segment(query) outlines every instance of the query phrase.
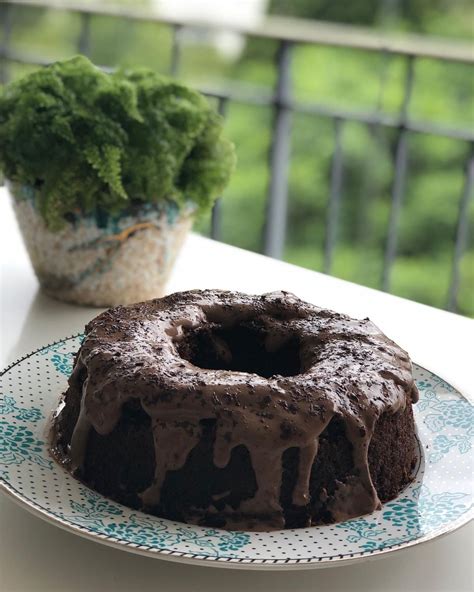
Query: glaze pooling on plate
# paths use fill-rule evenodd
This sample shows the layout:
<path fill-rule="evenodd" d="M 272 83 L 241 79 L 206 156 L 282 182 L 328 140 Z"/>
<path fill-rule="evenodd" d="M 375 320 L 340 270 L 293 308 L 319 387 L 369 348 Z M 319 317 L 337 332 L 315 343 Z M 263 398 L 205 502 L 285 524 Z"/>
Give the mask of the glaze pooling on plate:
<path fill-rule="evenodd" d="M 74 354 L 80 345 L 81 337 L 76 336 L 46 347 L 13 364 L 1 377 L 0 425 L 1 488 L 27 509 L 51 522 L 96 541 L 152 556 L 191 562 L 247 567 L 278 568 L 316 567 L 362 559 L 426 541 L 451 531 L 468 522 L 472 515 L 472 477 L 473 407 L 454 388 L 432 373 L 415 365 L 414 370 L 420 396 L 415 412 L 420 444 L 420 461 L 415 479 L 396 499 L 369 515 L 335 525 L 266 533 L 232 532 L 181 524 L 136 512 L 110 501 L 86 488 L 50 459 L 45 433 L 48 419 L 65 387 Z"/>

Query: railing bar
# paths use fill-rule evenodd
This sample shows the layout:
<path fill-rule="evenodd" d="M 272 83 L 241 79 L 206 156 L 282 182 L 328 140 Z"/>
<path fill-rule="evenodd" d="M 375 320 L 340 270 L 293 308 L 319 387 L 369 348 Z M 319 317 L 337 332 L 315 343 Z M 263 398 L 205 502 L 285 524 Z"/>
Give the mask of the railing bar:
<path fill-rule="evenodd" d="M 221 240 L 221 232 L 222 210 L 222 202 L 220 196 L 215 202 L 212 209 L 211 216 L 211 232 L 210 234 L 212 239 L 217 240 Z"/>
<path fill-rule="evenodd" d="M 339 218 L 341 198 L 343 170 L 342 140 L 343 126 L 343 120 L 339 119 L 334 119 L 334 150 L 331 169 L 331 181 L 327 212 L 326 233 L 324 255 L 323 272 L 329 274 L 332 268 L 334 250 L 336 245 L 339 222 Z"/>
<path fill-rule="evenodd" d="M 375 110 L 374 113 L 379 114 L 382 109 L 384 96 L 388 78 L 389 67 L 391 62 L 392 54 L 385 51 L 380 53 L 381 62 L 378 91 Z"/>
<path fill-rule="evenodd" d="M 289 101 L 291 90 L 291 59 L 293 45 L 287 41 L 282 41 L 277 49 L 276 60 L 277 76 L 274 99 L 273 98 L 274 118 L 272 139 L 269 154 L 269 168 L 270 176 L 266 207 L 266 215 L 263 236 L 263 250 L 266 255 L 276 258 L 282 259 L 286 233 L 288 182 L 288 169 L 290 154 L 291 112 L 286 105 Z"/>
<path fill-rule="evenodd" d="M 285 17 L 267 16 L 263 21 L 255 26 L 241 25 L 236 21 L 226 24 L 225 29 L 239 34 L 295 43 L 315 44 L 378 52 L 383 51 L 401 55 L 414 55 L 419 57 L 470 63 L 474 62 L 472 48 L 469 43 L 449 41 L 442 38 L 433 38 L 427 39 L 421 35 L 407 34 L 402 35 L 383 32 L 377 32 L 372 29 L 356 26 L 337 24 Z M 71 12 L 89 12 L 95 15 L 120 17 L 132 20 L 162 23 L 170 25 L 183 25 L 195 28 L 211 30 L 222 27 L 222 25 L 197 19 L 181 21 L 151 12 L 129 8 L 119 8 L 101 3 L 94 6 L 85 3 L 56 0 L 52 1 L 24 0 L 3 0 L 3 2 L 14 5 L 62 9 Z"/>
<path fill-rule="evenodd" d="M 399 128 L 403 125 L 407 131 L 440 136 L 470 142 L 474 142 L 474 132 L 467 129 L 450 128 L 434 124 L 412 121 L 402 122 L 399 116 L 393 116 L 368 112 L 352 111 L 324 106 L 325 105 L 288 101 L 282 101 L 282 106 L 290 110 L 303 114 L 321 116 L 331 118 L 338 118 L 370 125 L 380 125 L 391 128 Z M 259 106 L 268 106 L 272 104 L 272 97 L 265 94 L 250 93 L 224 92 L 206 87 L 200 87 L 198 90 L 207 96 L 218 99 L 225 98 L 234 102 Z M 5 59 L 18 63 L 42 66 L 50 65 L 51 61 L 11 51 L 3 51 L 0 46 L 0 59 Z M 97 66 L 107 72 L 113 71 L 111 67 Z"/>
<path fill-rule="evenodd" d="M 356 219 L 356 230 L 355 235 L 359 244 L 364 247 L 367 246 L 372 238 L 373 228 L 373 223 L 370 214 L 372 204 L 376 193 L 376 189 L 373 172 L 373 164 L 370 158 L 366 158 L 364 162 L 364 179 L 360 189 L 361 202 L 359 204 Z M 382 109 L 384 96 L 392 54 L 384 52 L 380 55 L 381 60 L 380 67 L 378 92 L 375 106 L 374 115 L 379 115 Z M 370 135 L 370 141 L 384 149 L 386 145 L 381 129 L 381 123 L 368 124 L 368 131 Z"/>
<path fill-rule="evenodd" d="M 458 130 L 441 126 L 424 123 L 420 123 L 412 121 L 404 125 L 405 129 L 411 132 L 444 137 L 469 142 L 474 141 L 474 133 L 467 130 Z M 387 127 L 399 127 L 399 125 L 383 124 Z"/>
<path fill-rule="evenodd" d="M 398 230 L 401 208 L 405 186 L 408 153 L 407 140 L 407 133 L 406 129 L 402 129 L 399 134 L 396 150 L 394 182 L 392 192 L 392 200 L 390 213 L 388 227 L 381 286 L 382 290 L 389 291 L 390 287 L 390 280 L 392 267 L 396 256 L 398 237 Z"/>
<path fill-rule="evenodd" d="M 12 15 L 12 6 L 5 4 L 0 6 L 0 10 L 1 22 L 3 22 L 3 30 L 2 43 L 0 49 L 1 54 L 0 57 L 0 84 L 6 84 L 9 78 L 8 67 L 7 63 L 10 39 L 13 22 Z"/>
<path fill-rule="evenodd" d="M 8 5 L 0 5 L 0 20 L 3 24 L 2 31 L 2 42 L 0 50 L 2 55 L 8 51 L 8 47 L 11 35 L 12 25 L 12 8 Z M 7 58 L 2 58 L 0 55 L 0 84 L 2 85 L 8 83 L 9 76 Z M 4 175 L 0 171 L 0 186 L 4 186 L 5 180 Z"/>
<path fill-rule="evenodd" d="M 90 48 L 91 26 L 91 13 L 84 12 L 80 13 L 81 21 L 80 33 L 78 40 L 78 52 L 86 56 L 90 54 Z"/>
<path fill-rule="evenodd" d="M 215 240 L 221 240 L 222 218 L 222 200 L 220 196 L 214 204 L 212 209 L 211 218 L 211 237 Z M 218 111 L 225 119 L 227 112 L 227 98 L 218 98 Z"/>
<path fill-rule="evenodd" d="M 395 160 L 395 172 L 392 193 L 392 200 L 389 219 L 381 283 L 382 290 L 389 292 L 392 267 L 396 257 L 398 237 L 398 231 L 401 209 L 405 187 L 407 169 L 408 151 L 407 131 L 406 126 L 414 81 L 414 56 L 408 57 L 404 96 L 400 114 L 401 122 L 399 134 L 396 147 Z"/>
<path fill-rule="evenodd" d="M 38 66 L 45 66 L 50 65 L 53 61 L 41 58 L 34 56 L 20 53 L 20 52 L 8 50 L 2 46 L 0 49 L 0 59 L 22 64 Z"/>
<path fill-rule="evenodd" d="M 170 65 L 169 70 L 171 76 L 175 77 L 178 75 L 181 55 L 181 38 L 183 27 L 180 25 L 173 25 L 173 31 L 171 53 Z"/>
<path fill-rule="evenodd" d="M 411 54 L 407 59 L 407 70 L 405 78 L 405 88 L 404 97 L 401 109 L 400 116 L 401 121 L 405 125 L 408 118 L 409 107 L 412 95 L 413 88 L 414 82 L 414 75 L 415 57 Z"/>
<path fill-rule="evenodd" d="M 471 146 L 470 153 L 466 166 L 464 186 L 459 205 L 459 210 L 456 228 L 456 233 L 451 278 L 448 296 L 447 309 L 451 311 L 456 312 L 458 308 L 458 296 L 460 281 L 460 262 L 467 246 L 468 240 L 469 221 L 468 216 L 470 202 L 474 193 L 474 146 Z"/>

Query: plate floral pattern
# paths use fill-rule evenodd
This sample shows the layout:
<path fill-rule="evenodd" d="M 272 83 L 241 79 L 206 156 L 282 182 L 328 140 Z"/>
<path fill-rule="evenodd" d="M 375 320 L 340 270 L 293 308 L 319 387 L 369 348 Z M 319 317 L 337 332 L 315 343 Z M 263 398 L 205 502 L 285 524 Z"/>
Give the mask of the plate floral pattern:
<path fill-rule="evenodd" d="M 421 399 L 415 407 L 420 452 L 415 481 L 394 500 L 384 505 L 381 510 L 366 516 L 335 525 L 266 533 L 232 532 L 178 523 L 137 512 L 109 500 L 85 487 L 52 461 L 47 451 L 47 430 L 49 418 L 57 405 L 59 396 L 65 389 L 73 358 L 82 338 L 78 335 L 44 347 L 13 364 L 2 374 L 0 390 L 0 487 L 22 505 L 39 516 L 80 535 L 124 549 L 153 556 L 190 562 L 219 563 L 236 567 L 286 568 L 320 566 L 359 559 L 399 549 L 428 540 L 451 531 L 467 522 L 472 516 L 472 449 L 474 436 L 473 405 L 450 385 L 432 373 L 418 366 L 414 368 Z"/>

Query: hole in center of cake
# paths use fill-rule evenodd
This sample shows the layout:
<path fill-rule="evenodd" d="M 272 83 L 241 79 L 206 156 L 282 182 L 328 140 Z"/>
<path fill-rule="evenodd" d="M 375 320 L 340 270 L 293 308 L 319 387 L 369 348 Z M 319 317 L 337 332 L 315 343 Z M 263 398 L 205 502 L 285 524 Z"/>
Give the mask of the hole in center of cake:
<path fill-rule="evenodd" d="M 182 338 L 177 345 L 180 356 L 199 368 L 254 373 L 266 378 L 276 375 L 292 376 L 300 373 L 301 369 L 299 340 L 291 336 L 285 339 L 270 336 L 267 331 L 252 320 L 229 327 L 225 327 L 215 324 L 206 325 L 196 328 L 184 330 Z"/>

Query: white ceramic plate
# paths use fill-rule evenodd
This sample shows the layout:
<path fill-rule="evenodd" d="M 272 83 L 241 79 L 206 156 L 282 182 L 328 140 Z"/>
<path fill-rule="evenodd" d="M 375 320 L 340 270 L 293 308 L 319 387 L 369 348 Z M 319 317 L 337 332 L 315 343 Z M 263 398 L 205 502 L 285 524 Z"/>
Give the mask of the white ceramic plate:
<path fill-rule="evenodd" d="M 2 375 L 0 391 L 0 437 L 1 489 L 29 511 L 73 533 L 125 550 L 164 559 L 218 566 L 271 569 L 320 567 L 356 561 L 391 552 L 424 542 L 452 531 L 469 521 L 472 516 L 472 442 L 474 433 L 473 406 L 456 390 L 434 374 L 416 365 L 414 370 L 420 393 L 420 402 L 415 406 L 420 452 L 415 481 L 394 500 L 384 505 L 380 511 L 335 525 L 264 533 L 223 531 L 218 529 L 188 525 L 154 517 L 126 508 L 94 492 L 73 478 L 50 458 L 47 448 L 47 422 L 66 386 L 72 367 L 73 355 L 79 347 L 81 336 L 74 336 L 37 350 L 11 365 Z"/>

